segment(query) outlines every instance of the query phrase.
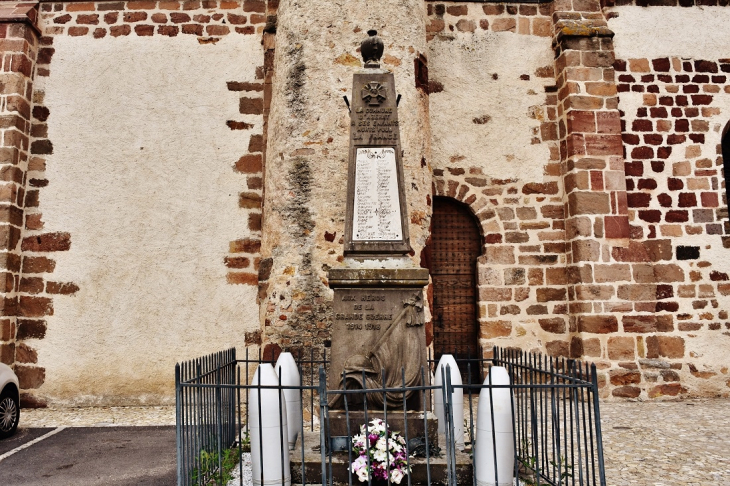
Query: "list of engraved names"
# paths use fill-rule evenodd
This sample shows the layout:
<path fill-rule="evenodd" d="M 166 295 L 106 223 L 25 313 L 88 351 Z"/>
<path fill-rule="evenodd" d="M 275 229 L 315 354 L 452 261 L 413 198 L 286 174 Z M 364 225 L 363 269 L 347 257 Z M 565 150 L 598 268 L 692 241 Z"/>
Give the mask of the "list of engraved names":
<path fill-rule="evenodd" d="M 354 206 L 352 239 L 362 241 L 389 241 L 402 239 L 402 233 L 395 150 L 391 147 L 357 148 L 356 157 Z"/>

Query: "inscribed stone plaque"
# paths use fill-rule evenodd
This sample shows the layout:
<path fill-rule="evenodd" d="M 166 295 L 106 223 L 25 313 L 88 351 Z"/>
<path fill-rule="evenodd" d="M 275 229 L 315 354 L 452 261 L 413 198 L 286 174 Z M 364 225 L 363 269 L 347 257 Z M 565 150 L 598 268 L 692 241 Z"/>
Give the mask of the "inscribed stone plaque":
<path fill-rule="evenodd" d="M 397 170 L 395 152 L 394 148 L 386 147 L 373 147 L 371 148 L 357 148 L 356 155 L 354 206 L 352 239 L 356 241 L 379 240 L 401 240 L 402 232 Z"/>
<path fill-rule="evenodd" d="M 329 382 L 329 388 L 363 389 L 363 383 L 369 388 L 382 388 L 384 378 L 386 388 L 403 386 L 404 372 L 407 387 L 421 384 L 421 367 L 425 367 L 425 338 L 421 289 L 350 288 L 346 289 L 335 289 L 333 306 L 334 316 L 332 339 L 337 345 L 332 348 Z M 368 394 L 368 404 L 382 409 L 383 393 Z M 403 407 L 403 395 L 399 393 L 386 396 L 389 406 Z M 341 399 L 334 399 L 329 406 L 342 406 Z"/>
<path fill-rule="evenodd" d="M 382 70 L 367 70 L 354 74 L 353 81 L 348 178 L 347 206 L 344 239 L 344 255 L 403 255 L 411 251 L 409 239 L 407 209 L 403 184 L 403 167 L 395 83 L 393 74 Z"/>

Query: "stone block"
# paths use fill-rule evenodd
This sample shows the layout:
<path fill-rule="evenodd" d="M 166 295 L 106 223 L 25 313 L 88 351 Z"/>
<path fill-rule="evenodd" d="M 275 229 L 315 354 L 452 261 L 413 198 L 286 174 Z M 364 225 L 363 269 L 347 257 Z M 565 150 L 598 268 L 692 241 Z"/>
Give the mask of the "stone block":
<path fill-rule="evenodd" d="M 618 331 L 618 322 L 616 317 L 611 315 L 578 315 L 577 320 L 578 332 L 604 334 L 616 332 Z"/>
<path fill-rule="evenodd" d="M 41 273 L 51 273 L 55 268 L 55 261 L 45 257 L 34 257 L 26 256 L 23 260 L 23 265 L 22 269 L 24 274 Z"/>
<path fill-rule="evenodd" d="M 623 328 L 624 332 L 639 333 L 668 332 L 674 331 L 673 316 L 671 315 L 638 315 L 634 316 L 625 316 L 622 318 Z"/>
<path fill-rule="evenodd" d="M 600 244 L 598 241 L 590 240 L 574 240 L 571 244 L 573 256 L 573 262 L 599 261 L 600 257 Z"/>
<path fill-rule="evenodd" d="M 576 299 L 581 300 L 597 300 L 601 301 L 610 300 L 614 295 L 614 287 L 609 285 L 575 285 L 575 291 Z"/>
<path fill-rule="evenodd" d="M 568 282 L 567 276 L 566 269 L 562 267 L 553 267 L 545 269 L 545 280 L 548 285 L 566 285 Z M 530 269 L 531 271 L 534 269 Z"/>
<path fill-rule="evenodd" d="M 261 244 L 260 240 L 248 239 L 242 239 L 230 242 L 229 247 L 229 252 L 234 253 L 259 253 Z"/>
<path fill-rule="evenodd" d="M 649 398 L 657 398 L 663 396 L 676 396 L 682 393 L 687 393 L 687 388 L 682 386 L 678 383 L 671 383 L 669 384 L 664 384 L 656 386 L 650 389 L 648 393 Z"/>
<path fill-rule="evenodd" d="M 610 382 L 612 385 L 623 386 L 633 384 L 639 384 L 641 381 L 641 372 L 637 371 L 627 370 L 613 370 L 609 372 Z"/>
<path fill-rule="evenodd" d="M 672 358 L 683 358 L 685 353 L 685 345 L 684 338 L 677 336 L 649 336 L 646 338 L 647 350 L 647 358 L 657 358 L 661 357 Z"/>
<path fill-rule="evenodd" d="M 43 339 L 46 333 L 47 325 L 45 320 L 31 319 L 19 319 L 18 323 L 16 339 L 19 341 L 30 339 Z"/>
<path fill-rule="evenodd" d="M 635 386 L 621 386 L 612 390 L 612 394 L 614 397 L 625 398 L 637 398 L 641 393 L 641 389 Z"/>
<path fill-rule="evenodd" d="M 557 340 L 555 341 L 551 341 L 546 343 L 546 351 L 549 356 L 558 357 L 570 357 L 570 346 L 568 342 L 564 341 Z"/>
<path fill-rule="evenodd" d="M 510 321 L 499 320 L 497 321 L 488 321 L 482 322 L 480 326 L 482 338 L 483 337 L 487 339 L 498 337 L 506 337 L 510 335 L 512 330 L 512 325 Z"/>
<path fill-rule="evenodd" d="M 514 247 L 510 246 L 486 246 L 485 253 L 483 259 L 485 264 L 515 264 Z"/>
<path fill-rule="evenodd" d="M 537 301 L 540 302 L 561 301 L 565 301 L 567 296 L 566 288 L 538 288 L 536 291 Z"/>
<path fill-rule="evenodd" d="M 572 216 L 590 214 L 610 214 L 610 206 L 609 195 L 605 193 L 583 192 L 574 192 L 568 195 L 568 202 L 569 214 Z"/>
<path fill-rule="evenodd" d="M 507 301 L 512 300 L 512 288 L 488 287 L 479 287 L 479 297 L 481 301 L 497 302 L 498 301 Z"/>
<path fill-rule="evenodd" d="M 16 364 L 14 370 L 18 378 L 20 387 L 22 389 L 35 389 L 40 387 L 45 381 L 45 368 L 34 366 Z"/>
<path fill-rule="evenodd" d="M 25 317 L 42 317 L 48 315 L 53 315 L 54 312 L 52 300 L 46 297 L 24 296 L 19 297 L 18 311 L 20 316 Z"/>
<path fill-rule="evenodd" d="M 594 278 L 595 282 L 600 283 L 626 281 L 631 281 L 631 267 L 627 264 L 596 264 L 594 267 Z"/>
<path fill-rule="evenodd" d="M 263 168 L 263 159 L 261 154 L 251 154 L 242 156 L 234 165 L 234 169 L 238 172 L 247 174 L 254 173 L 260 173 Z"/>
<path fill-rule="evenodd" d="M 634 337 L 618 337 L 610 337 L 608 340 L 608 357 L 612 360 L 634 360 L 636 357 Z"/>
<path fill-rule="evenodd" d="M 531 305 L 526 309 L 526 313 L 529 315 L 545 315 L 549 314 L 548 307 L 545 305 L 541 305 L 533 304 L 535 305 Z"/>
<path fill-rule="evenodd" d="M 566 326 L 565 319 L 561 317 L 556 317 L 552 318 L 547 318 L 538 320 L 540 327 L 545 331 L 552 333 L 559 334 L 563 334 L 566 330 Z"/>
<path fill-rule="evenodd" d="M 618 286 L 617 293 L 618 298 L 623 300 L 638 301 L 652 301 L 656 299 L 656 285 L 650 284 L 624 284 Z"/>
<path fill-rule="evenodd" d="M 505 285 L 523 285 L 525 282 L 525 273 L 526 273 L 524 268 L 512 268 L 504 270 L 504 279 Z"/>

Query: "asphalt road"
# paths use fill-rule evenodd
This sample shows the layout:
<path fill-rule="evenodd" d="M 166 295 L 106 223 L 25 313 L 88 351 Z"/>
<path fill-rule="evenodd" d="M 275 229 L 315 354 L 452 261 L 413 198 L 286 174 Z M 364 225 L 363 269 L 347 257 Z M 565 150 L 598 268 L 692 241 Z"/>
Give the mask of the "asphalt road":
<path fill-rule="evenodd" d="M 158 427 L 78 427 L 58 429 L 48 428 L 22 428 L 11 438 L 0 441 L 0 483 L 4 486 L 44 486 L 141 485 L 160 486 L 174 485 L 176 481 L 175 428 L 170 426 Z"/>

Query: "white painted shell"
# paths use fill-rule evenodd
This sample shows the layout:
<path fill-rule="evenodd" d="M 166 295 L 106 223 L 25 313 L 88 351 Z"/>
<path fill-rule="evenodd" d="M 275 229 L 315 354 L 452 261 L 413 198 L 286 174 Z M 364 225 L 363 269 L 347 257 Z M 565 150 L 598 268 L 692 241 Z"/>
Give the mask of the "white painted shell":
<path fill-rule="evenodd" d="M 475 450 L 475 458 L 477 486 L 504 486 L 513 484 L 514 456 L 513 420 L 509 388 L 491 388 L 483 388 L 480 393 L 477 414 L 477 426 Z M 493 366 L 483 384 L 502 385 L 510 385 L 510 379 L 505 367 Z M 495 478 L 495 449 L 496 451 L 496 474 Z"/>
<path fill-rule="evenodd" d="M 300 390 L 294 389 L 284 389 L 283 391 L 286 403 L 288 431 L 288 442 L 290 450 L 294 450 L 296 442 L 302 423 L 302 407 Z M 282 386 L 301 386 L 301 380 L 298 368 L 292 354 L 288 352 L 284 352 L 280 354 L 275 366 L 275 369 L 281 380 Z"/>
<path fill-rule="evenodd" d="M 464 421 L 463 398 L 463 389 L 459 388 L 455 388 L 452 394 L 454 430 L 455 445 L 458 449 L 463 451 L 465 447 L 464 438 Z M 449 354 L 444 354 L 440 359 L 435 371 L 434 385 L 438 386 L 442 386 L 445 375 L 448 366 L 450 373 L 452 385 L 462 385 L 462 380 L 458 366 L 453 356 Z M 443 393 L 439 390 L 434 390 L 434 397 L 435 413 L 438 420 L 438 433 L 445 433 L 444 400 Z M 444 376 L 442 376 L 442 370 L 444 370 Z"/>
<path fill-rule="evenodd" d="M 253 484 L 257 486 L 290 486 L 291 482 L 290 469 L 290 464 L 287 440 L 288 433 L 286 401 L 283 392 L 279 389 L 258 388 L 258 386 L 279 386 L 279 377 L 271 364 L 266 363 L 259 365 L 254 375 L 249 396 L 249 422 Z"/>

